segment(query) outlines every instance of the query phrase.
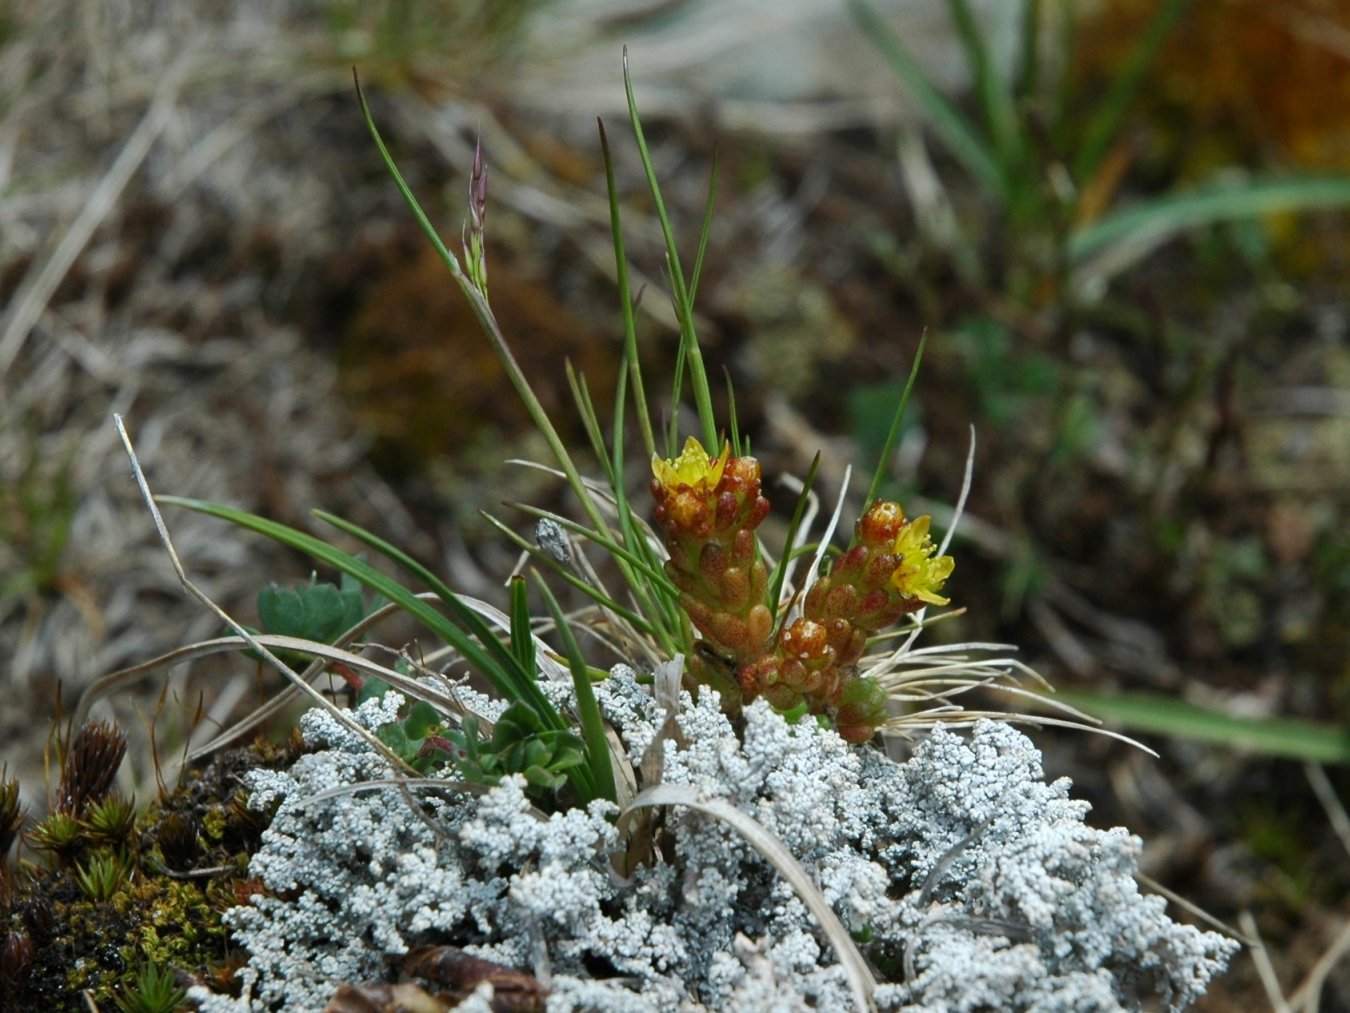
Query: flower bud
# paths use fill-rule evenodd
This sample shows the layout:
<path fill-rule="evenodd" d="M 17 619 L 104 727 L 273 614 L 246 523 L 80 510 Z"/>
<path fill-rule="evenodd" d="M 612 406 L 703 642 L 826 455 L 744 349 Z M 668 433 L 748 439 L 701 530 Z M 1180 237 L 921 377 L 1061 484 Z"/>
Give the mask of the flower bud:
<path fill-rule="evenodd" d="M 866 742 L 874 736 L 878 727 L 886 721 L 885 693 L 881 686 L 872 679 L 854 678 L 847 681 L 840 690 L 838 707 L 835 713 L 835 722 L 838 733 L 847 741 L 858 743 Z"/>
<path fill-rule="evenodd" d="M 741 665 L 761 655 L 766 648 L 774 620 L 765 600 L 768 572 L 758 557 L 754 530 L 767 514 L 770 505 L 760 494 L 761 469 L 755 458 L 731 456 L 728 444 L 716 458 L 709 455 L 696 438 L 689 437 L 680 456 L 670 459 L 653 458 L 653 518 L 670 556 L 664 569 L 680 593 L 680 602 L 691 622 L 717 654 Z"/>

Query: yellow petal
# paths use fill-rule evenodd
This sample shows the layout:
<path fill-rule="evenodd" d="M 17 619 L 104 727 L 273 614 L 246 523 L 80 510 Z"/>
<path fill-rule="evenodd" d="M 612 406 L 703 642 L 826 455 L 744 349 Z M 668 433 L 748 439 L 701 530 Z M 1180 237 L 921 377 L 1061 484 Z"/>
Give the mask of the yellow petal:
<path fill-rule="evenodd" d="M 926 515 L 914 519 L 903 527 L 897 534 L 893 552 L 901 556 L 901 563 L 892 574 L 891 581 L 896 590 L 903 595 L 915 597 L 923 601 L 939 605 L 946 605 L 950 601 L 937 593 L 954 568 L 954 560 L 949 556 L 932 557 L 936 548 L 928 536 L 932 518 Z"/>
<path fill-rule="evenodd" d="M 715 488 L 721 480 L 730 452 L 729 443 L 725 444 L 718 458 L 711 458 L 698 440 L 691 435 L 687 440 L 681 454 L 670 461 L 653 454 L 652 465 L 654 476 L 663 487 L 672 488 L 683 486 L 693 489 L 708 490 Z"/>

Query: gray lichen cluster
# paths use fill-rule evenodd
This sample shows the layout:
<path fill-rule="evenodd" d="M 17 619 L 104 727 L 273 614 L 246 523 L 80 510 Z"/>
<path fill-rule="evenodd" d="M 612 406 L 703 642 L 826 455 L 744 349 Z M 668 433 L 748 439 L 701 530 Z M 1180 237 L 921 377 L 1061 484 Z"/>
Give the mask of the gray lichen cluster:
<path fill-rule="evenodd" d="M 243 1000 L 195 994 L 205 1013 L 323 1009 L 337 984 L 382 978 L 386 958 L 422 941 L 454 941 L 478 956 L 533 973 L 550 986 L 549 1010 L 851 1009 L 847 979 L 801 901 L 744 839 L 717 821 L 685 808 L 663 814 L 664 857 L 622 880 L 609 860 L 620 841 L 607 803 L 543 817 L 529 805 L 520 780 L 510 779 L 480 797 L 443 793 L 417 814 L 398 790 L 383 788 L 315 796 L 390 775 L 383 762 L 329 715 L 313 710 L 301 722 L 305 737 L 320 750 L 303 756 L 288 772 L 252 774 L 253 805 L 281 802 L 251 869 L 269 891 L 226 917 L 249 954 Z M 1069 799 L 1067 780 L 1045 784 L 1037 751 L 1024 736 L 1003 723 L 980 722 L 968 738 L 940 729 L 903 765 L 846 743 L 808 721 L 792 725 L 763 703 L 748 706 L 739 737 L 707 691 L 697 703 L 684 698 L 678 734 L 664 741 L 664 778 L 733 802 L 783 841 L 804 865 L 875 965 L 889 972 L 875 999 L 882 1010 L 1115 1010 L 1156 1003 L 1178 1010 L 1196 1000 L 1236 947 L 1221 936 L 1171 922 L 1160 898 L 1140 895 L 1133 879 L 1140 842 L 1122 830 L 1098 831 L 1083 824 L 1087 804 Z M 622 665 L 596 692 L 637 764 L 663 719 L 647 690 Z M 389 719 L 399 700 L 392 694 L 364 706 L 357 716 L 371 728 Z"/>

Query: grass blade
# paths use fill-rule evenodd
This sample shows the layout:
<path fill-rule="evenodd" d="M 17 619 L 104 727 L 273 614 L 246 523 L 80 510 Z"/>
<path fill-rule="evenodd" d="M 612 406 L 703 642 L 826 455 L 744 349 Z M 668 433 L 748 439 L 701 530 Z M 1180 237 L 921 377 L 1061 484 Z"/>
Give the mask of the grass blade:
<path fill-rule="evenodd" d="M 569 360 L 565 360 L 564 365 L 565 375 L 584 429 L 591 444 L 593 453 L 605 472 L 606 481 L 611 489 L 615 488 L 615 478 L 611 456 L 605 445 L 600 421 L 584 375 L 577 373 Z"/>
<path fill-rule="evenodd" d="M 724 367 L 724 376 L 727 398 L 728 436 L 731 446 L 732 455 L 738 457 L 748 454 L 748 450 L 742 443 L 739 428 L 736 407 L 735 393 L 730 371 Z"/>
<path fill-rule="evenodd" d="M 956 25 L 968 65 L 972 71 L 979 104 L 1005 181 L 1010 184 L 1019 178 L 1018 168 L 1023 144 L 1019 132 L 1013 96 L 1001 80 L 989 57 L 989 51 L 980 32 L 967 0 L 948 0 L 948 5 Z"/>
<path fill-rule="evenodd" d="M 1083 186 L 1094 174 L 1119 132 L 1122 120 L 1139 91 L 1145 77 L 1158 52 L 1187 6 L 1188 0 L 1164 0 L 1156 10 L 1143 33 L 1129 53 L 1124 65 L 1111 83 L 1108 93 L 1089 119 L 1086 131 L 1073 162 L 1074 180 Z"/>
<path fill-rule="evenodd" d="M 509 700 L 525 702 L 539 711 L 546 723 L 560 729 L 565 728 L 565 724 L 538 688 L 534 670 L 521 670 L 515 657 L 501 641 L 494 630 L 474 611 L 461 602 L 458 595 L 437 576 L 402 550 L 354 523 L 324 511 L 315 510 L 313 515 L 355 537 L 399 566 L 433 591 L 453 616 L 457 625 L 451 624 L 462 640 L 474 647 L 473 640 L 463 634 L 467 629 L 487 653 L 477 652 L 483 660 L 475 663 L 491 666 L 481 674 L 492 680 L 494 672 L 515 688 L 506 695 Z M 396 583 L 391 581 L 407 598 L 412 595 Z M 315 539 L 321 545 L 328 544 Z"/>
<path fill-rule="evenodd" d="M 457 282 L 512 384 L 525 406 L 533 423 L 547 443 L 574 494 L 597 529 L 606 530 L 603 517 L 587 491 L 578 469 L 511 350 L 485 297 L 462 270 L 456 258 L 445 246 L 397 167 L 375 124 L 358 80 L 357 93 L 365 123 L 387 169 L 422 230 Z"/>
<path fill-rule="evenodd" d="M 1024 0 L 1021 22 L 1021 44 L 1013 92 L 1014 102 L 1029 101 L 1036 93 L 1040 84 L 1042 52 L 1041 45 L 1041 29 L 1044 18 L 1043 0 Z"/>
<path fill-rule="evenodd" d="M 590 673 L 564 613 L 548 586 L 540 579 L 537 583 L 563 644 L 573 678 L 578 716 L 583 740 L 586 744 L 587 764 L 593 786 L 592 798 L 601 797 L 617 803 L 617 794 L 605 725 L 590 682 Z"/>
<path fill-rule="evenodd" d="M 1115 694 L 1067 689 L 1058 689 L 1055 699 L 1111 724 L 1139 733 L 1151 733 L 1218 744 L 1275 757 L 1281 757 L 1331 764 L 1350 764 L 1350 729 L 1284 718 L 1250 718 L 1231 716 L 1181 700 L 1149 694 Z"/>
<path fill-rule="evenodd" d="M 603 122 L 597 120 L 605 168 L 607 192 L 610 210 L 612 236 L 616 261 L 616 277 L 619 294 L 624 331 L 624 360 L 632 384 L 635 409 L 646 455 L 650 457 L 656 453 L 653 430 L 642 377 L 637 347 L 635 315 L 621 224 L 621 217 L 612 159 Z M 623 416 L 618 413 L 615 420 L 616 432 Z"/>
<path fill-rule="evenodd" d="M 685 345 L 682 341 L 676 353 L 672 374 L 671 413 L 668 422 L 666 436 L 667 446 L 664 456 L 668 459 L 674 459 L 680 451 L 679 430 L 679 411 L 686 367 Z"/>
<path fill-rule="evenodd" d="M 390 173 L 399 191 L 422 231 L 453 276 L 467 292 L 472 286 L 455 256 L 444 244 L 397 167 L 375 124 L 358 77 L 354 68 L 353 74 L 358 100 L 367 128 L 387 169 Z"/>
<path fill-rule="evenodd" d="M 926 330 L 921 336 L 910 373 L 898 404 L 887 436 L 883 444 L 868 492 L 863 504 L 863 512 L 867 510 L 876 499 L 896 441 L 898 437 L 905 410 L 912 391 L 917 379 L 926 345 L 927 335 Z"/>
<path fill-rule="evenodd" d="M 714 454 L 719 444 L 709 385 L 693 323 L 693 301 L 683 273 L 673 230 L 666 209 L 637 110 L 625 48 L 624 55 L 624 83 L 630 119 L 645 174 L 666 244 L 668 269 L 674 302 L 681 329 L 681 354 L 688 364 L 691 386 L 703 436 L 703 444 Z"/>
<path fill-rule="evenodd" d="M 526 674 L 519 669 L 514 658 L 479 617 L 460 603 L 444 584 L 432 588 L 446 605 L 466 621 L 460 626 L 399 583 L 362 560 L 332 546 L 317 537 L 235 508 L 198 500 L 164 496 L 157 501 L 211 515 L 289 546 L 338 571 L 349 575 L 397 605 L 456 650 L 508 700 L 526 703 L 538 711 L 545 722 L 554 728 L 565 728 L 566 724 L 534 682 L 532 673 Z M 338 525 L 358 537 L 365 533 L 354 525 L 336 518 Z M 381 552 L 379 539 L 362 539 Z M 467 635 L 464 626 L 474 629 L 474 636 Z"/>
<path fill-rule="evenodd" d="M 717 188 L 719 163 L 717 152 L 714 148 L 704 215 L 701 227 L 697 252 L 689 287 L 689 298 L 691 305 L 695 300 L 710 234 Z"/>
<path fill-rule="evenodd" d="M 535 671 L 536 657 L 528 601 L 527 588 L 523 577 L 517 576 L 510 581 L 510 627 L 511 649 L 523 671 L 531 672 Z"/>
<path fill-rule="evenodd" d="M 880 17 L 869 0 L 849 0 L 852 12 L 865 33 L 886 59 L 919 106 L 933 129 L 972 176 L 1002 204 L 1007 204 L 1010 189 L 995 152 L 963 113 L 935 87 L 922 69 Z"/>
<path fill-rule="evenodd" d="M 1320 209 L 1350 207 L 1350 175 L 1309 176 L 1262 180 L 1238 184 L 1222 183 L 1186 193 L 1168 195 L 1114 213 L 1077 231 L 1070 239 L 1069 250 L 1072 259 L 1077 262 L 1101 252 L 1114 244 L 1148 238 L 1156 245 L 1187 228 L 1272 214 Z"/>

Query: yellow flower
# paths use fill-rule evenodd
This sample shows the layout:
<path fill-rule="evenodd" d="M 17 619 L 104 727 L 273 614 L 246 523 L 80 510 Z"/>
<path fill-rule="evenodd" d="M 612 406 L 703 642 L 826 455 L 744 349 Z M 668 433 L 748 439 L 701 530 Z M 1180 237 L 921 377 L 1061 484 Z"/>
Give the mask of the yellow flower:
<path fill-rule="evenodd" d="M 653 454 L 652 464 L 653 474 L 662 487 L 669 489 L 684 487 L 701 492 L 711 492 L 720 482 L 730 454 L 730 444 L 725 444 L 719 456 L 713 459 L 694 436 L 689 436 L 681 454 L 673 460 L 665 460 Z"/>
<path fill-rule="evenodd" d="M 945 605 L 950 600 L 937 594 L 944 582 L 954 569 L 954 560 L 949 556 L 932 557 L 936 549 L 929 536 L 931 517 L 921 516 L 902 526 L 896 537 L 893 551 L 902 558 L 900 564 L 892 573 L 891 583 L 904 596 L 913 597 L 932 604 Z"/>

